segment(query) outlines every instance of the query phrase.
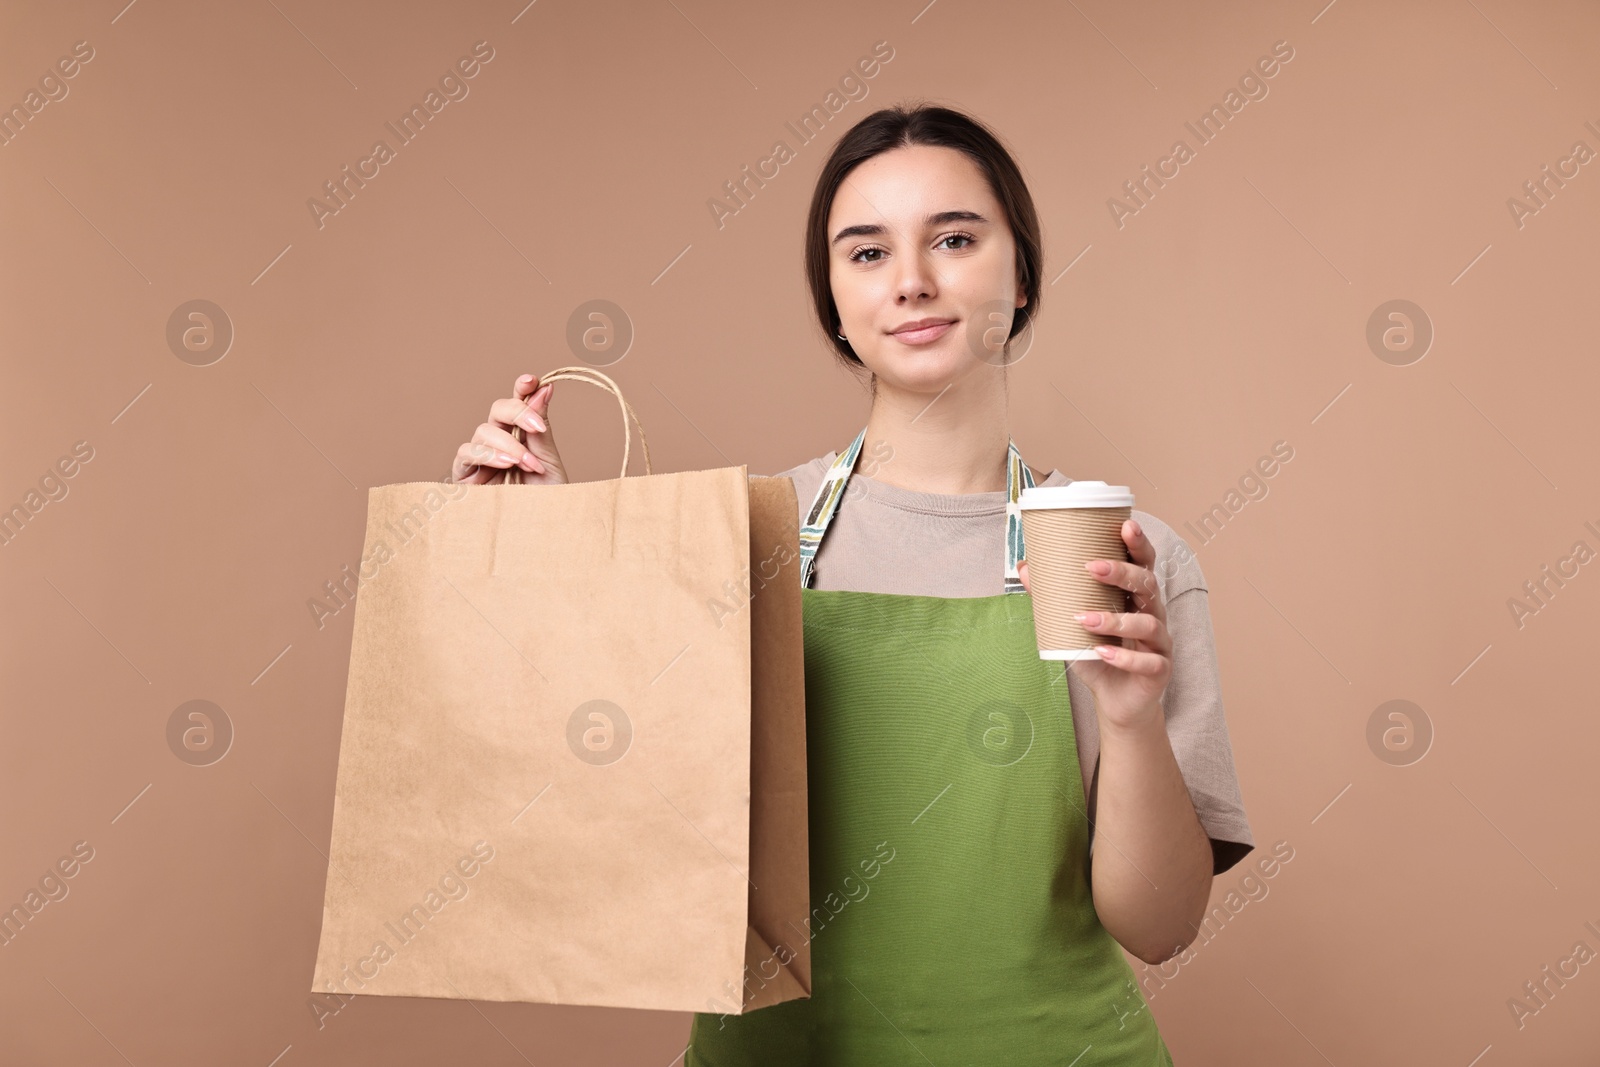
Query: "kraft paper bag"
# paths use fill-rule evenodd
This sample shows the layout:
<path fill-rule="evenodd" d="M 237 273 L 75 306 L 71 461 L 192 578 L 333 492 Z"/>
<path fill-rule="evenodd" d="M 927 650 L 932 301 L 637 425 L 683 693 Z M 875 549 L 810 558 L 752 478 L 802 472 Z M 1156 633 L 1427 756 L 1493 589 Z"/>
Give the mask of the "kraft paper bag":
<path fill-rule="evenodd" d="M 650 475 L 647 445 L 644 475 L 618 479 L 564 485 L 409 483 L 371 488 L 337 772 L 322 927 L 311 989 L 332 1004 L 354 995 L 410 996 L 738 1013 L 810 995 L 807 804 L 797 502 L 788 478 L 750 478 L 745 467 Z M 588 381 L 617 395 L 627 436 L 632 411 L 611 378 L 574 366 L 542 377 Z"/>

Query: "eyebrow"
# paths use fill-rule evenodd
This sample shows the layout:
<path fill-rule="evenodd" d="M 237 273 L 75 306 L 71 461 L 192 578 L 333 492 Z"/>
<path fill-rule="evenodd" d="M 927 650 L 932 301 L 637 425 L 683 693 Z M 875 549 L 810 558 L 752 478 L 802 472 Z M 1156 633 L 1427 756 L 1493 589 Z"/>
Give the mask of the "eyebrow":
<path fill-rule="evenodd" d="M 986 224 L 991 220 L 975 212 L 964 210 L 951 210 L 928 215 L 923 222 L 928 227 L 934 227 L 953 222 L 966 222 Z M 847 238 L 857 236 L 884 236 L 888 231 L 884 225 L 874 223 L 849 226 L 839 231 L 830 243 L 830 247 Z"/>

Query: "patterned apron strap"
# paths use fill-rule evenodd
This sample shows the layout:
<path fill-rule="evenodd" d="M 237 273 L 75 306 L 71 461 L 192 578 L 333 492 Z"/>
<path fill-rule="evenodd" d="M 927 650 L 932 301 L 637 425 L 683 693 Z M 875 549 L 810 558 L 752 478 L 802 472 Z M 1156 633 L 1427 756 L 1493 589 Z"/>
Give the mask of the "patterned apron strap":
<path fill-rule="evenodd" d="M 802 588 L 809 588 L 814 577 L 815 561 L 823 537 L 838 509 L 863 444 L 866 432 L 864 427 L 846 450 L 838 456 L 825 475 L 799 534 Z M 1004 592 L 1009 593 L 1025 593 L 1018 574 L 1017 564 L 1025 555 L 1019 501 L 1022 490 L 1035 484 L 1031 471 L 1023 460 L 1013 441 L 1008 440 L 1008 495 Z"/>
<path fill-rule="evenodd" d="M 1004 592 L 1009 593 L 1021 593 L 1026 592 L 1018 575 L 1018 562 L 1025 557 L 1023 532 L 1019 504 L 1022 489 L 1035 485 L 1032 474 L 1012 440 L 1008 445 L 1008 481 L 1006 566 L 1004 580 Z"/>
<path fill-rule="evenodd" d="M 801 559 L 801 587 L 809 589 L 814 569 L 814 561 L 823 536 L 837 509 L 846 485 L 864 441 L 866 430 L 865 426 L 847 449 L 839 455 L 824 477 L 804 525 L 798 534 Z"/>

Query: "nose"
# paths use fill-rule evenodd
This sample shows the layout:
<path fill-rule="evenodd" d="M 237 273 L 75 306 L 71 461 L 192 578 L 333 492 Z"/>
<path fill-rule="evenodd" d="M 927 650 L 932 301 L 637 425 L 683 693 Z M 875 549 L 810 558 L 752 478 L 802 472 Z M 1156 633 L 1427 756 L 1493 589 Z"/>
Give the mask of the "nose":
<path fill-rule="evenodd" d="M 937 293 L 937 281 L 933 265 L 922 253 L 914 253 L 899 257 L 895 281 L 895 292 L 898 303 L 914 302 L 931 298 Z"/>

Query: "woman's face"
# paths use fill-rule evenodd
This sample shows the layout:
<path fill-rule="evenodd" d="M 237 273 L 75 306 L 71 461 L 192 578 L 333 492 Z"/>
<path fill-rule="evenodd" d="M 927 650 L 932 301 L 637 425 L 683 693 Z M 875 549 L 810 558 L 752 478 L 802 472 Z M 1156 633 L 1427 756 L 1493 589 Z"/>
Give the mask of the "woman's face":
<path fill-rule="evenodd" d="M 1001 362 L 999 347 L 1009 330 L 1011 313 L 1025 301 L 1017 279 L 1015 243 L 1002 209 L 977 164 L 959 150 L 917 144 L 879 154 L 854 169 L 837 189 L 828 220 L 832 293 L 842 321 L 840 329 L 863 364 L 882 381 L 912 392 L 940 392 L 976 369 L 990 370 Z M 932 319 L 947 325 L 907 333 L 905 325 Z"/>

